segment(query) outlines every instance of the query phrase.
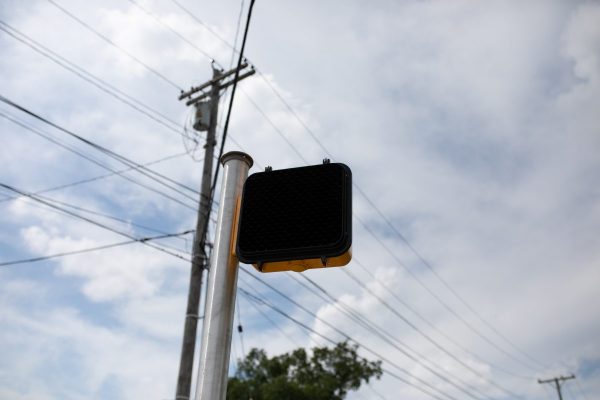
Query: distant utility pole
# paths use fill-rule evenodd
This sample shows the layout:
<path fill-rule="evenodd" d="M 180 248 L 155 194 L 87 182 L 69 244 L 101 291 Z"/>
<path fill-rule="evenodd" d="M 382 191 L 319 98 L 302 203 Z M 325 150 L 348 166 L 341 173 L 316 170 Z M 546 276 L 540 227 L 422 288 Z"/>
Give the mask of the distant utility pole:
<path fill-rule="evenodd" d="M 255 73 L 254 67 L 242 74 L 239 73 L 249 66 L 245 61 L 239 67 L 226 72 L 218 69 L 213 65 L 213 78 L 209 81 L 180 94 L 179 100 L 187 99 L 186 105 L 195 105 L 195 115 L 193 128 L 198 131 L 207 131 L 202 179 L 198 214 L 192 254 L 192 260 L 189 289 L 180 362 L 176 392 L 176 400 L 189 400 L 195 348 L 203 272 L 207 265 L 206 240 L 206 233 L 210 212 L 211 181 L 213 170 L 214 149 L 216 144 L 216 132 L 218 117 L 218 105 L 221 91 L 236 82 L 235 76 L 224 83 L 225 79 L 235 74 L 239 81 Z M 195 93 L 199 93 L 196 97 L 192 98 Z"/>
<path fill-rule="evenodd" d="M 561 382 L 572 379 L 575 379 L 575 375 L 572 374 L 572 375 L 565 377 L 562 376 L 553 378 L 552 379 L 542 380 L 538 379 L 538 383 L 542 384 L 549 383 L 554 383 L 557 391 L 558 392 L 559 400 L 563 400 L 561 388 Z"/>

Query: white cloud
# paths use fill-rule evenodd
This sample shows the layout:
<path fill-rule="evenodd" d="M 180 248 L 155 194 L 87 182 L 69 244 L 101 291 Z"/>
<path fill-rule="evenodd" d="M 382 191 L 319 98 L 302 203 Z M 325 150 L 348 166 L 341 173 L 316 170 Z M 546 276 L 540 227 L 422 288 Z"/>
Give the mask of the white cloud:
<path fill-rule="evenodd" d="M 535 400 L 546 394 L 534 380 L 524 381 L 499 372 L 496 365 L 531 378 L 566 372 L 559 362 L 566 362 L 590 396 L 600 391 L 592 372 L 600 358 L 596 291 L 600 221 L 598 103 L 600 97 L 599 8 L 597 2 L 463 2 L 404 2 L 368 5 L 357 2 L 275 2 L 267 7 L 257 2 L 247 53 L 334 156 L 352 167 L 355 181 L 452 287 L 503 334 L 550 367 L 529 370 L 499 352 L 458 321 L 400 267 L 397 258 L 462 317 L 513 354 L 517 352 L 473 316 L 411 253 L 358 192 L 354 197 L 355 212 L 393 253 L 389 254 L 355 219 L 353 251 L 357 259 L 440 330 L 481 357 L 485 363 L 467 355 L 417 317 L 355 265 L 347 267 L 372 290 L 485 375 Z M 38 264 L 35 276 L 29 266 L 2 271 L 2 357 L 10 364 L 0 364 L 1 398 L 172 398 L 189 265 L 138 244 Z M 3 94 L 140 163 L 183 151 L 180 138 L 2 34 L 0 68 Z M 178 92 L 44 2 L 25 4 L 15 2 L 1 10 L 2 19 L 182 124 L 187 111 L 176 99 Z M 209 79 L 210 70 L 205 58 L 129 3 L 80 4 L 59 2 L 136 56 L 185 87 Z M 246 94 L 256 101 L 294 146 L 312 164 L 326 156 L 258 75 L 244 81 L 236 97 L 230 135 L 257 160 L 257 170 L 269 164 L 278 169 L 304 163 L 249 102 Z M 3 203 L 2 253 L 10 260 L 121 241 L 121 237 L 30 205 L 30 201 Z M 0 181 L 28 190 L 41 189 L 106 172 L 2 120 L 3 144 L 0 148 Z M 193 227 L 195 212 L 116 177 L 51 194 L 56 198 L 168 231 Z M 338 270 L 307 271 L 306 275 L 446 369 L 450 369 L 488 393 L 496 393 L 405 325 Z M 423 378 L 432 381 L 431 374 L 357 326 L 283 275 L 264 277 L 327 320 Z M 224 64 L 230 60 L 229 49 L 169 2 L 141 3 Z M 246 346 L 265 346 L 270 355 L 290 349 L 292 345 L 242 299 Z M 201 10 L 182 2 L 228 40 L 234 35 L 239 3 L 203 4 Z M 156 166 L 156 170 L 197 188 L 201 166 L 184 158 Z M 373 386 L 387 397 L 427 398 L 386 376 Z M 283 318 L 277 320 L 286 334 L 303 345 L 312 337 Z M 325 334 L 335 336 L 332 330 L 285 303 L 286 311 Z M 28 291 L 55 293 L 36 303 L 27 298 Z M 118 227 L 137 236 L 143 232 L 129 223 Z M 74 372 L 80 381 L 73 384 L 68 375 Z M 155 185 L 134 173 L 128 175 Z M 373 397 L 367 388 L 362 397 Z"/>

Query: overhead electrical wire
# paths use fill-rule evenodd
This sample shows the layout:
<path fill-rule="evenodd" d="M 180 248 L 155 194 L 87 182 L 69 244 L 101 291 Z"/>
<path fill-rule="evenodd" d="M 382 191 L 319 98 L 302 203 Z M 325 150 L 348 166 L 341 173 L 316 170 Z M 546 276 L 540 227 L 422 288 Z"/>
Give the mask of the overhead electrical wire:
<path fill-rule="evenodd" d="M 381 211 L 364 191 L 355 183 L 354 186 L 368 203 L 379 215 L 385 223 L 405 244 L 414 255 L 421 261 L 443 286 L 468 309 L 477 317 L 477 319 L 505 341 L 519 353 L 542 368 L 546 368 L 546 366 L 527 353 L 522 350 L 492 325 L 479 313 L 442 278 L 433 267 L 400 232 Z M 526 365 L 526 363 L 512 355 L 494 343 L 491 343 L 487 336 L 482 333 L 462 318 L 460 317 L 461 321 L 479 336 L 491 345 L 514 360 L 518 360 L 521 364 Z M 406 267 L 405 270 L 427 290 L 432 296 L 437 298 L 437 295 L 414 275 L 410 269 Z M 443 303 L 444 307 L 458 318 L 458 314 L 446 303 L 439 299 L 438 302 Z M 361 223 L 366 229 L 366 224 L 362 222 Z M 532 370 L 536 369 L 529 366 Z"/>
<path fill-rule="evenodd" d="M 390 253 L 403 268 L 408 271 L 410 275 L 434 297 L 441 304 L 471 330 L 473 331 L 484 340 L 501 352 L 511 358 L 515 359 L 523 365 L 523 361 L 515 357 L 493 342 L 467 321 L 438 296 L 423 282 L 397 257 L 395 253 L 391 251 L 361 219 L 354 214 L 354 216 L 367 231 L 372 236 Z M 261 113 L 273 127 L 276 131 L 305 163 L 309 163 L 304 157 L 287 138 L 264 113 Z M 326 153 L 330 158 L 332 156 L 313 133 L 309 130 L 311 135 L 319 145 Z M 288 104 L 289 111 L 293 113 L 296 118 L 300 119 L 300 118 Z M 366 196 L 358 186 L 354 182 L 352 186 L 356 187 L 363 196 Z M 307 129 L 309 128 L 302 121 L 302 125 Z M 526 367 L 531 368 L 529 364 L 524 364 Z M 279 94 L 278 96 L 284 101 L 282 97 Z M 371 203 L 373 208 L 375 205 Z M 510 373 L 511 375 L 515 375 L 514 373 Z"/>
<path fill-rule="evenodd" d="M 77 218 L 72 215 L 58 209 L 48 207 L 24 196 L 20 196 L 23 200 L 27 202 L 29 207 L 34 207 L 42 209 L 46 212 L 52 212 L 72 218 Z M 92 212 L 92 215 L 97 215 L 109 219 L 123 223 L 129 228 L 132 227 L 139 227 L 148 230 L 148 228 L 136 223 L 117 217 L 101 213 Z M 189 241 L 183 237 L 177 235 L 176 238 L 184 242 L 185 246 L 185 249 L 161 242 L 161 247 L 172 250 L 179 253 L 189 254 Z M 42 199 L 61 206 L 74 209 L 79 210 L 85 213 L 90 211 L 74 205 L 62 202 L 57 202 L 54 200 L 49 200 L 46 198 L 42 198 Z M 154 229 L 150 229 L 150 231 L 154 231 Z"/>
<path fill-rule="evenodd" d="M 168 78 L 158 71 L 142 61 L 137 57 L 120 46 L 108 37 L 94 29 L 91 25 L 87 23 L 63 7 L 53 0 L 46 0 L 69 17 L 104 41 L 108 43 L 150 72 L 171 86 L 179 90 L 184 90 L 179 85 Z"/>
<path fill-rule="evenodd" d="M 367 386 L 374 394 L 382 400 L 386 400 L 386 398 L 380 393 L 374 389 L 370 383 L 368 383 Z"/>
<path fill-rule="evenodd" d="M 493 342 L 457 313 L 432 291 L 407 267 L 390 250 L 386 248 L 390 254 L 396 258 L 397 262 L 407 270 L 411 275 L 415 279 L 446 308 L 471 330 L 487 342 L 504 354 L 522 364 L 523 364 L 523 361 L 515 357 Z M 265 113 L 260 110 L 259 111 L 296 154 L 306 163 L 309 163 L 305 158 Z M 361 224 L 379 243 L 385 247 L 384 244 L 366 224 L 355 215 L 354 216 Z M 313 137 L 326 153 L 330 157 L 332 157 L 315 135 L 310 132 Z M 353 185 L 364 195 L 364 192 L 354 183 Z M 300 117 L 287 105 L 296 118 Z M 528 379 L 513 373 L 509 373 L 510 375 L 517 376 L 521 378 Z M 529 364 L 524 364 L 526 367 L 531 368 Z M 302 122 L 303 126 L 308 129 L 308 127 Z M 372 208 L 375 204 L 371 204 Z M 278 95 L 283 100 L 282 96 Z M 250 98 L 249 100 L 254 103 Z"/>
<path fill-rule="evenodd" d="M 31 199 L 26 196 L 19 196 L 19 198 L 24 200 L 28 202 L 28 206 L 42 209 L 47 212 L 48 211 L 56 213 L 60 215 L 64 215 L 68 217 L 75 218 L 74 216 L 66 213 L 58 209 L 53 208 L 49 208 L 44 205 L 37 202 Z M 99 214 L 99 216 L 121 222 L 127 225 L 127 227 L 134 226 L 141 227 L 139 228 L 144 229 L 143 226 L 121 218 L 108 215 L 107 214 L 92 212 L 94 215 Z M 82 210 L 83 212 L 90 211 L 92 210 L 83 211 L 84 209 L 78 206 L 62 202 L 58 202 L 55 200 L 48 200 L 48 198 L 40 196 L 40 198 L 65 207 Z M 161 247 L 168 249 L 174 250 L 176 252 L 185 253 L 189 253 L 188 248 L 184 249 L 163 243 L 161 243 Z M 182 237 L 176 237 L 185 242 L 186 247 L 189 241 Z"/>
<path fill-rule="evenodd" d="M 248 301 L 249 304 L 266 320 L 276 329 L 280 332 L 282 337 L 289 341 L 291 345 L 298 347 L 303 347 L 299 344 L 287 333 L 267 314 L 255 303 L 251 301 Z M 239 279 L 246 284 L 250 291 L 252 289 L 252 285 L 248 285 L 243 279 Z M 253 290 L 255 295 L 259 294 L 255 291 L 257 290 Z"/>
<path fill-rule="evenodd" d="M 301 122 L 301 119 L 295 113 L 291 108 L 290 106 L 290 110 Z M 315 140 L 324 148 L 316 136 L 312 135 Z M 283 97 L 280 96 L 281 100 L 285 102 L 285 98 L 284 100 Z M 309 128 L 304 124 L 303 124 L 306 129 L 308 130 Z M 53 1 L 49 0 L 47 0 L 51 2 Z M 288 142 L 290 145 L 292 144 Z M 134 3 L 133 0 L 132 3 Z M 273 88 L 274 90 L 276 89 L 274 88 Z M 222 144 L 224 142 L 223 140 Z M 327 154 L 329 154 L 328 152 Z"/>
<path fill-rule="evenodd" d="M 46 206 L 60 211 L 71 216 L 79 219 L 101 228 L 125 237 L 132 240 L 136 240 L 141 239 L 127 233 L 120 231 L 104 224 L 81 215 L 51 203 L 42 199 L 37 196 L 4 183 L 0 182 L 0 187 L 27 197 Z M 147 246 L 185 261 L 190 262 L 191 260 L 183 256 L 147 242 L 139 242 Z"/>
<path fill-rule="evenodd" d="M 266 306 L 270 308 L 287 319 L 318 336 L 330 343 L 336 346 L 337 342 L 318 332 L 310 327 L 269 302 L 259 297 L 252 294 L 243 288 L 238 286 L 238 290 L 249 299 Z M 457 400 L 457 399 L 424 381 L 419 378 L 409 374 L 411 378 L 419 382 L 421 385 L 416 384 L 407 379 L 403 378 L 396 374 L 384 368 L 384 372 L 406 384 L 411 386 L 424 393 L 438 400 L 443 400 L 438 394 L 442 394 L 446 399 Z M 348 336 L 343 336 L 355 343 L 361 348 L 376 357 L 380 360 L 400 370 L 404 370 L 405 369 L 378 353 L 365 346 Z M 429 390 L 439 393 L 437 394 L 433 393 Z M 422 385 L 429 389 L 422 388 Z"/>
<path fill-rule="evenodd" d="M 388 332 L 354 309 L 332 295 L 320 285 L 305 275 L 300 276 L 322 293 L 317 295 L 327 303 L 332 305 L 344 314 L 369 331 L 381 338 L 388 343 L 390 339 L 406 347 L 411 348 L 400 341 L 393 335 Z M 455 356 L 450 356 L 456 361 L 488 383 L 516 398 L 521 398 L 521 396 L 502 386 L 484 376 L 478 371 L 458 360 Z M 290 276 L 304 287 L 314 293 L 314 291 L 309 288 L 291 273 Z M 417 355 L 431 363 L 426 357 L 411 349 Z M 451 375 L 462 383 L 468 385 L 455 375 Z M 382 334 L 383 333 L 388 338 L 383 337 Z M 323 295 L 327 298 L 323 299 Z M 396 347 L 393 343 L 392 347 Z"/>
<path fill-rule="evenodd" d="M 306 163 L 308 163 L 308 162 L 304 157 L 289 140 L 283 133 L 273 122 L 262 110 L 259 110 L 259 111 L 277 132 L 286 142 L 302 160 Z M 513 373 L 509 372 L 506 370 L 502 368 L 498 367 L 495 367 L 505 372 L 506 372 L 511 375 L 520 377 L 521 378 L 525 379 L 529 379 Z M 364 226 L 368 229 L 366 226 L 366 224 L 361 221 L 358 221 Z M 254 103 L 252 99 L 248 99 L 253 103 Z M 369 232 L 374 236 L 375 236 L 373 232 Z M 331 156 L 328 152 L 327 155 Z M 502 348 L 501 351 L 505 352 Z M 464 321 L 464 322 L 468 324 L 468 322 Z"/>
<path fill-rule="evenodd" d="M 533 376 L 529 377 L 523 376 L 510 371 L 493 363 L 488 360 L 485 360 L 459 343 L 433 324 L 430 320 L 425 317 L 412 306 L 391 289 L 385 282 L 378 278 L 355 257 L 352 258 L 353 265 L 359 266 L 365 273 L 369 275 L 372 280 L 376 282 L 390 295 L 397 301 L 410 311 L 428 326 L 463 352 L 485 364 L 491 366 L 495 369 L 508 375 L 529 381 L 535 380 Z"/>
<path fill-rule="evenodd" d="M 236 27 L 236 31 L 234 37 L 233 48 L 229 65 L 229 70 L 233 67 L 236 51 L 237 43 L 239 35 L 244 7 L 244 0 L 241 0 L 240 5 L 240 10 L 238 15 Z M 194 17 L 192 13 L 187 12 L 190 15 L 200 23 L 202 22 Z M 175 4 L 180 5 L 176 0 L 172 0 Z M 213 33 L 208 26 L 204 27 Z M 183 9 L 184 11 L 188 11 L 184 8 Z"/>
<path fill-rule="evenodd" d="M 354 185 L 362 196 L 366 199 L 370 206 L 383 218 L 385 223 L 389 226 L 421 261 L 443 284 L 464 305 L 483 323 L 518 352 L 524 355 L 530 360 L 543 367 L 544 365 L 518 347 L 486 320 L 439 275 L 431 265 L 416 249 L 393 225 L 389 220 L 366 194 L 355 182 Z M 258 74 L 267 84 L 273 92 L 323 151 L 331 158 L 334 158 L 317 136 L 304 121 L 295 111 L 277 89 L 255 65 L 254 67 Z M 238 52 L 230 43 L 212 30 L 198 18 L 194 16 L 194 20 L 203 26 L 218 39 L 229 47 L 235 52 Z M 297 149 L 292 145 L 279 129 L 276 129 L 280 134 L 293 149 L 297 153 Z M 511 354 L 502 349 L 494 342 L 493 346 L 506 354 Z M 176 4 L 181 8 L 189 15 L 194 14 L 179 4 Z M 518 360 L 523 365 L 523 361 L 510 355 L 510 358 Z M 481 332 L 475 328 L 477 336 L 481 336 Z M 475 329 L 472 325 L 467 323 L 470 330 Z M 445 307 L 449 307 L 446 302 L 441 301 Z M 529 368 L 534 369 L 530 365 L 524 364 Z M 489 338 L 484 340 L 491 342 Z M 262 111 L 263 116 L 267 115 Z M 453 310 L 455 315 L 459 315 Z M 462 317 L 462 321 L 467 322 Z M 271 120 L 271 125 L 274 125 Z M 300 155 L 303 160 L 306 160 Z M 251 103 L 255 104 L 252 100 Z"/>
<path fill-rule="evenodd" d="M 161 113 L 106 82 L 73 63 L 32 39 L 4 22 L 0 21 L 0 24 L 4 25 L 8 28 L 13 30 L 12 33 L 4 29 L 0 25 L 0 29 L 42 55 L 45 56 L 70 71 L 96 86 L 121 101 L 146 115 L 157 122 L 172 130 L 176 133 L 181 134 L 179 130 L 164 123 L 128 101 L 114 94 L 111 90 L 117 92 L 150 111 L 158 115 L 166 121 L 176 126 L 178 123 Z M 34 43 L 34 45 L 25 41 L 22 37 Z M 21 38 L 16 36 L 15 33 L 22 36 Z M 196 193 L 198 192 L 188 187 Z M 106 89 L 107 86 L 110 90 Z"/>
<path fill-rule="evenodd" d="M 109 44 L 122 52 L 133 60 L 139 63 L 152 72 L 168 81 L 168 78 L 154 70 L 132 54 L 111 40 L 105 35 L 101 33 L 69 11 L 59 5 L 53 0 L 46 0 L 55 6 L 60 10 L 87 30 L 93 33 Z M 213 58 L 201 49 L 196 46 L 169 26 L 169 29 L 173 31 L 179 38 L 192 45 L 197 50 L 210 60 L 214 60 Z M 130 0 L 134 4 L 144 11 L 148 11 L 147 14 L 153 14 L 135 2 Z M 230 138 L 238 147 L 243 148 L 234 138 Z M 184 89 L 173 83 L 174 86 L 181 91 Z M 155 19 L 158 24 L 160 22 Z M 181 131 L 176 133 L 181 134 Z"/>
<path fill-rule="evenodd" d="M 442 380 L 473 399 L 478 399 L 480 398 L 472 394 L 472 390 L 479 391 L 455 376 L 452 377 L 468 388 L 466 389 L 428 365 L 424 363 L 405 349 L 398 346 L 391 342 L 390 340 L 380 333 L 380 329 L 375 329 L 367 328 L 370 332 L 374 333 L 381 338 L 387 343 L 391 345 L 398 350 L 404 355 L 413 361 L 421 365 L 430 372 Z M 240 268 L 243 272 L 261 283 L 302 310 L 340 334 L 348 336 L 335 326 L 319 317 L 314 313 L 285 294 L 277 288 L 254 275 L 249 273 L 246 269 Z M 426 359 L 424 356 L 411 349 L 411 351 L 418 354 L 421 358 Z M 410 348 L 405 344 L 399 341 L 398 341 L 403 347 Z M 403 370 L 404 373 L 410 374 L 408 370 Z M 485 394 L 481 393 L 479 394 L 485 397 Z"/>
<path fill-rule="evenodd" d="M 584 400 L 587 400 L 587 397 L 581 385 L 580 384 L 578 379 L 575 379 L 576 387 L 577 385 L 578 389 Z"/>
<path fill-rule="evenodd" d="M 244 344 L 243 333 L 243 327 L 241 317 L 241 311 L 239 303 L 239 300 L 236 296 L 236 305 L 235 309 L 237 310 L 238 328 L 237 326 L 238 335 L 240 340 L 242 354 L 244 360 L 246 357 L 246 353 Z"/>
<path fill-rule="evenodd" d="M 49 141 L 93 163 L 136 185 L 151 191 L 179 204 L 189 209 L 196 211 L 198 209 L 176 198 L 127 176 L 123 173 L 119 173 L 114 169 L 99 161 L 69 146 L 62 143 L 39 130 L 28 125 L 11 116 L 0 111 L 0 116 L 1 116 L 29 131 L 44 138 Z M 0 101 L 2 101 L 2 97 L 0 94 Z M 134 170 L 138 170 L 136 167 Z"/>
<path fill-rule="evenodd" d="M 119 222 L 148 231 L 160 234 L 168 234 L 166 231 L 159 229 L 143 225 L 123 218 L 104 213 L 86 208 L 72 204 L 59 200 L 45 196 L 33 193 L 31 193 L 39 198 L 52 203 L 56 204 L 89 214 L 97 216 Z"/>
<path fill-rule="evenodd" d="M 175 35 L 190 46 L 192 47 L 202 54 L 209 60 L 218 63 L 213 57 L 201 48 L 175 30 L 170 25 L 166 23 L 160 18 L 134 0 L 127 0 L 131 3 L 156 21 L 160 25 Z M 183 91 L 183 89 L 180 90 Z"/>
<path fill-rule="evenodd" d="M 166 234 L 155 236 L 143 237 L 120 242 L 114 243 L 88 248 L 57 253 L 25 259 L 0 262 L 0 267 L 10 266 L 20 264 L 37 262 L 56 258 L 80 254 L 113 248 L 136 243 L 145 242 L 149 242 L 167 238 L 178 237 L 189 234 L 194 232 L 194 230 L 189 230 L 171 234 Z"/>
<path fill-rule="evenodd" d="M 200 48 L 199 48 L 188 39 L 173 28 L 168 24 L 164 22 L 155 14 L 142 6 L 134 0 L 127 0 L 151 17 L 157 23 L 161 25 L 169 30 L 174 34 L 181 40 L 189 44 L 209 60 L 214 61 L 218 65 L 220 65 L 217 60 Z M 235 75 L 235 80 L 231 92 L 234 93 L 237 82 L 237 78 L 239 75 L 239 68 Z M 232 137 L 228 137 L 232 142 L 241 149 L 243 150 L 243 146 L 242 146 Z M 91 30 L 95 32 L 93 28 L 89 26 L 85 26 L 86 28 Z M 224 130 L 225 132 L 227 128 L 227 120 Z M 253 5 L 252 1 L 249 9 L 251 9 Z M 244 41 L 242 44 L 242 51 L 244 46 Z M 259 164 L 256 161 L 255 163 L 258 167 Z M 217 171 L 219 167 L 219 164 L 217 164 Z M 240 53 L 239 50 L 235 52 Z"/>
<path fill-rule="evenodd" d="M 3 21 L 0 19 L 0 30 L 19 42 L 68 71 L 94 86 L 110 96 L 125 104 L 178 135 L 182 135 L 180 124 L 164 114 L 123 91 L 106 81 L 62 56 Z"/>
<path fill-rule="evenodd" d="M 226 119 L 222 134 L 219 155 L 219 160 L 223 155 L 224 149 L 227 136 L 231 113 L 236 91 L 240 71 L 250 23 L 255 0 L 250 0 L 250 4 L 248 10 L 245 28 L 235 74 L 234 73 L 233 83 L 231 91 Z M 208 207 L 211 208 L 213 203 L 216 191 L 216 185 L 218 178 L 221 164 L 219 161 L 216 166 L 210 192 L 209 203 Z M 203 232 L 208 232 L 208 220 L 207 220 L 204 227 Z"/>
<path fill-rule="evenodd" d="M 248 303 L 265 319 L 276 329 L 281 333 L 281 337 L 285 338 L 288 341 L 294 346 L 299 347 L 303 347 L 287 333 L 266 313 L 257 306 L 255 302 L 249 301 Z M 260 295 L 255 288 L 248 284 L 242 276 L 238 276 L 241 282 L 245 284 L 248 288 L 248 289 L 253 291 L 255 295 L 259 296 Z"/>
<path fill-rule="evenodd" d="M 289 334 L 283 330 L 283 328 L 272 319 L 263 311 L 261 309 L 256 303 L 252 301 L 247 302 L 258 311 L 262 316 L 266 320 L 273 326 L 281 333 L 281 337 L 283 337 L 287 340 L 293 345 L 297 347 L 303 347 L 295 341 Z M 246 286 L 248 291 L 252 291 L 255 296 L 260 297 L 260 294 L 253 285 L 248 283 L 244 278 L 244 276 L 240 276 L 239 278 L 242 283 Z M 370 382 L 367 385 L 371 391 L 377 395 L 381 399 L 386 400 L 383 395 L 377 391 L 373 388 Z"/>
<path fill-rule="evenodd" d="M 331 156 L 327 150 L 317 137 L 291 107 L 285 100 L 272 84 L 265 78 L 265 80 L 271 88 L 294 116 L 295 116 L 302 125 L 313 138 L 317 143 L 327 154 Z M 279 130 L 279 132 L 281 135 L 292 148 L 295 148 L 291 144 Z M 217 171 L 215 174 L 215 178 L 214 182 L 213 187 L 215 186 L 218 173 L 218 164 L 217 167 Z M 221 150 L 224 145 L 224 140 L 222 140 L 221 145 Z M 240 52 L 240 61 L 242 58 L 242 52 Z M 226 129 L 224 132 L 224 139 L 226 136 Z M 131 0 L 130 0 L 131 3 L 138 4 Z M 263 113 L 263 117 L 267 115 Z M 180 4 L 177 5 L 181 8 Z M 233 48 L 235 52 L 235 47 L 233 47 Z M 274 125 L 271 120 L 271 124 Z M 370 204 L 373 206 L 375 204 Z M 456 313 L 457 317 L 459 315 Z M 178 34 L 178 36 L 182 36 Z M 364 192 L 360 194 L 364 194 Z M 490 340 L 490 344 L 492 343 Z M 187 12 L 190 14 L 192 13 Z M 226 126 L 227 128 L 227 121 Z M 442 303 L 446 304 L 445 302 Z M 231 100 L 230 103 L 231 106 Z M 249 15 L 250 17 L 250 12 Z"/>
<path fill-rule="evenodd" d="M 386 251 L 407 273 L 441 305 L 464 325 L 473 332 L 480 338 L 493 347 L 501 353 L 525 367 L 530 369 L 535 370 L 530 364 L 517 357 L 498 345 L 463 317 L 453 308 L 438 295 L 402 261 L 394 251 L 380 238 L 376 235 L 370 227 L 355 214 L 354 217 L 363 227 Z"/>
<path fill-rule="evenodd" d="M 197 23 L 201 25 L 205 29 L 209 32 L 214 36 L 218 38 L 224 43 L 231 47 L 228 42 L 221 38 L 221 36 L 215 31 L 207 24 L 206 24 L 180 3 L 176 0 L 170 0 L 176 5 L 190 17 Z M 235 44 L 233 47 L 235 54 Z M 239 21 L 238 23 L 238 30 L 239 28 Z M 242 1 L 242 6 L 243 4 L 243 0 Z M 240 11 L 240 15 L 241 17 L 241 13 Z M 236 36 L 237 38 L 237 34 L 236 32 Z"/>
<path fill-rule="evenodd" d="M 386 308 L 406 324 L 418 333 L 438 349 L 465 368 L 492 385 L 506 392 L 510 395 L 516 397 L 520 396 L 488 379 L 482 373 L 466 363 L 449 351 L 430 336 L 409 320 L 382 298 L 369 288 L 355 276 L 345 268 L 341 270 L 348 276 L 359 286 L 373 297 Z"/>
<path fill-rule="evenodd" d="M 185 196 L 189 196 L 161 181 L 160 179 L 172 183 L 181 188 L 189 191 L 197 195 L 200 193 L 197 190 L 187 185 L 177 181 L 140 164 L 103 146 L 98 144 L 75 133 L 22 106 L 16 103 L 4 96 L 0 94 L 0 101 L 5 103 L 54 128 L 95 149 L 103 153 L 125 165 L 130 167 L 134 166 L 136 172 L 146 176 L 155 181 Z M 193 200 L 196 199 L 189 197 Z"/>
<path fill-rule="evenodd" d="M 185 140 L 185 127 L 182 131 L 180 124 L 168 116 L 146 104 L 140 100 L 128 94 L 106 81 L 58 54 L 0 19 L 0 30 L 31 49 L 87 82 L 91 84 L 105 93 L 116 99 L 171 131 L 179 135 Z M 200 160 L 195 159 L 198 163 Z"/>
<path fill-rule="evenodd" d="M 234 64 L 237 44 L 239 35 L 244 8 L 244 0 L 241 0 L 240 8 L 237 20 L 236 31 L 234 36 L 233 47 L 229 64 L 228 70 L 232 69 Z M 214 35 L 215 33 L 192 13 L 190 12 L 178 2 L 176 0 L 172 0 L 176 5 L 191 17 L 198 23 L 208 30 Z M 228 102 L 229 95 L 230 91 L 230 87 L 228 86 L 221 97 L 219 107 L 221 107 Z M 218 126 L 222 126 L 223 120 L 226 114 L 221 113 Z"/>
<path fill-rule="evenodd" d="M 458 384 L 450 379 L 442 373 L 438 372 L 435 368 L 440 368 L 435 363 L 409 346 L 362 315 L 354 309 L 341 304 L 342 312 L 365 329 L 396 349 L 406 357 L 420 365 L 437 377 L 472 398 L 477 399 L 470 391 L 475 391 L 480 395 L 486 397 L 486 395 L 454 374 L 446 371 L 453 379 L 459 382 Z M 314 316 L 326 325 L 335 330 L 338 328 L 323 320 L 288 296 L 273 286 L 252 274 L 251 276 L 276 293 L 304 311 Z M 339 309 L 338 302 L 331 295 L 332 303 L 325 299 L 326 303 Z"/>
<path fill-rule="evenodd" d="M 197 195 L 200 193 L 191 187 L 166 176 L 151 169 L 111 150 L 79 135 L 55 123 L 16 103 L 0 94 L 0 101 L 5 103 L 42 122 L 64 133 L 106 155 L 129 167 L 135 167 L 133 170 L 178 193 L 190 199 L 195 201 L 196 199 L 166 183 L 164 181 L 171 183 L 181 188 L 189 191 Z"/>
<path fill-rule="evenodd" d="M 567 396 L 571 399 L 576 399 L 576 397 L 571 389 L 570 385 L 564 385 L 564 387 L 566 387 L 567 392 L 569 396 Z"/>
<path fill-rule="evenodd" d="M 92 182 L 108 178 L 114 176 L 123 174 L 132 170 L 137 169 L 137 167 L 130 167 L 123 169 L 119 170 L 107 174 L 99 175 L 92 177 L 52 187 L 35 191 L 33 194 L 37 195 L 73 187 Z M 186 155 L 188 153 L 184 152 L 168 156 L 152 161 L 142 164 L 144 166 L 148 166 L 159 163 L 179 157 Z M 0 199 L 0 203 L 16 199 L 22 196 L 10 196 L 3 199 Z"/>

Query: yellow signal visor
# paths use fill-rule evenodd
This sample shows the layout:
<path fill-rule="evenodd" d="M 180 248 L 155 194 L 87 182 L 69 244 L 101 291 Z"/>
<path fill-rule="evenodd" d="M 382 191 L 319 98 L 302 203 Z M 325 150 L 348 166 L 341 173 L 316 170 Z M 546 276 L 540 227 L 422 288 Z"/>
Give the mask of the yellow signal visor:
<path fill-rule="evenodd" d="M 317 258 L 297 260 L 267 262 L 260 264 L 252 264 L 258 271 L 263 273 L 288 271 L 301 272 L 309 269 L 313 269 L 333 267 L 340 267 L 349 264 L 352 258 L 352 250 L 350 246 L 350 249 L 341 255 L 329 258 Z"/>

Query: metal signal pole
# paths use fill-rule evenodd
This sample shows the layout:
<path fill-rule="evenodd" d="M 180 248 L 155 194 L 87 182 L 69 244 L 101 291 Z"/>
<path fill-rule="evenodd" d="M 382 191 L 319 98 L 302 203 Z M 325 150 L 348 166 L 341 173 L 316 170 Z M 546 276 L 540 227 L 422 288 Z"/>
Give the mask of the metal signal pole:
<path fill-rule="evenodd" d="M 235 151 L 224 154 L 221 159 L 223 166 L 223 176 L 217 225 L 213 252 L 209 271 L 205 315 L 203 326 L 201 349 L 195 400 L 225 400 L 226 393 L 236 294 L 239 262 L 237 257 L 234 253 L 235 243 L 235 234 L 243 186 L 253 162 L 251 157 L 244 153 Z"/>
<path fill-rule="evenodd" d="M 203 92 L 196 97 L 188 100 L 185 105 L 195 105 L 194 129 L 200 131 L 207 131 L 202 179 L 198 214 L 192 254 L 192 263 L 181 353 L 175 400 L 190 400 L 194 355 L 197 333 L 197 329 L 203 272 L 207 265 L 206 242 L 206 231 L 210 214 L 211 181 L 213 170 L 214 149 L 216 145 L 216 133 L 218 117 L 218 105 L 221 91 L 234 83 L 235 78 L 226 82 L 222 80 L 234 74 L 238 75 L 237 82 L 255 73 L 254 68 L 240 76 L 239 72 L 247 67 L 247 63 L 243 63 L 240 67 L 224 72 L 213 67 L 213 78 L 204 84 L 181 93 L 179 100 L 186 99 L 210 86 L 210 91 Z M 207 96 L 209 100 L 204 100 Z"/>
<path fill-rule="evenodd" d="M 542 384 L 547 383 L 554 383 L 557 391 L 558 392 L 559 400 L 563 400 L 561 388 L 561 382 L 571 379 L 575 379 L 575 375 L 572 374 L 572 375 L 565 377 L 562 376 L 553 378 L 552 379 L 542 380 L 538 379 L 538 383 Z"/>

